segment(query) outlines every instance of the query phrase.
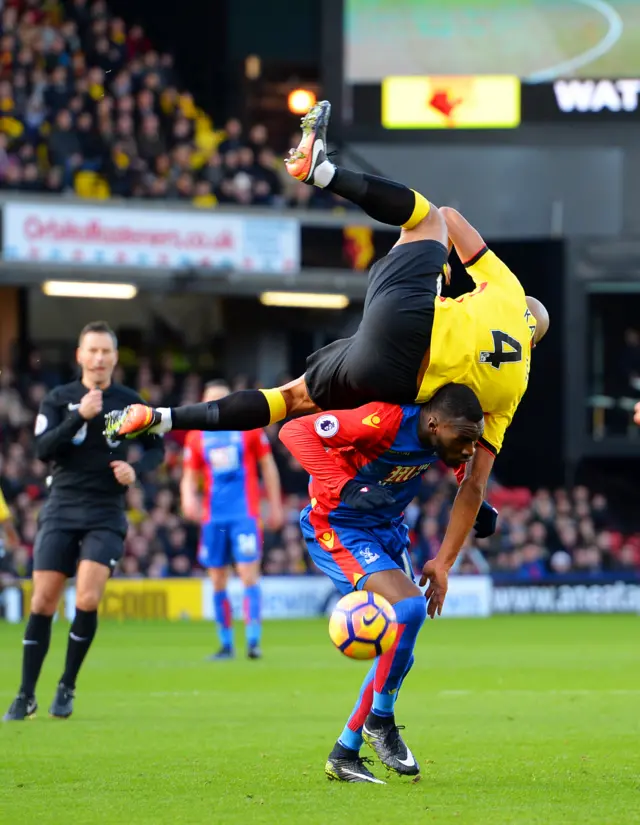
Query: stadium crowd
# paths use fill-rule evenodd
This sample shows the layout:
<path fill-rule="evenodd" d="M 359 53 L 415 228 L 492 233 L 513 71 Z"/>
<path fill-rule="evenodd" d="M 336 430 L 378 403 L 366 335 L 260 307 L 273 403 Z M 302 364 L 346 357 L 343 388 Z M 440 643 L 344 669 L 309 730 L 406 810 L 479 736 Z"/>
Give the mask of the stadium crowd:
<path fill-rule="evenodd" d="M 156 51 L 140 25 L 128 27 L 122 18 L 111 15 L 105 0 L 0 0 L 0 189 L 30 193 L 71 193 L 94 198 L 123 197 L 190 202 L 205 208 L 224 203 L 331 208 L 340 204 L 333 194 L 295 185 L 274 153 L 267 128 L 259 122 L 246 127 L 236 118 L 229 119 L 223 128 L 216 128 L 207 114 L 197 106 L 193 96 L 179 81 L 172 55 Z"/>
<path fill-rule="evenodd" d="M 532 581 L 550 575 L 578 573 L 592 575 L 619 570 L 640 569 L 640 535 L 625 535 L 603 495 L 590 493 L 585 487 L 554 491 L 503 488 L 494 481 L 489 498 L 500 511 L 497 533 L 490 539 L 469 542 L 456 567 L 460 573 L 493 573 Z M 32 431 L 38 407 L 48 388 L 67 377 L 43 367 L 38 353 L 33 352 L 29 369 L 21 370 L 19 377 L 7 368 L 0 369 L 0 485 L 9 504 L 22 543 L 19 549 L 2 554 L 0 568 L 5 576 L 29 576 L 38 512 L 46 495 L 48 468 L 34 457 Z M 181 472 L 183 433 L 168 434 L 165 465 L 128 491 L 127 498 L 130 527 L 126 543 L 126 554 L 117 575 L 136 577 L 188 576 L 204 574 L 197 564 L 198 527 L 181 517 L 178 490 Z M 268 432 L 281 474 L 286 511 L 286 526 L 277 534 L 265 534 L 264 573 L 304 575 L 317 573 L 307 554 L 298 525 L 298 512 L 307 502 L 307 475 L 277 439 L 277 426 Z M 425 477 L 421 496 L 407 509 L 406 518 L 411 531 L 413 560 L 416 571 L 437 552 L 443 537 L 457 483 L 450 472 L 434 467 Z M 155 373 L 150 363 L 143 360 L 128 381 L 148 400 L 163 406 L 198 401 L 203 381 L 196 375 L 186 373 L 182 378 L 166 370 Z M 132 442 L 130 460 L 135 460 L 138 448 Z M 241 378 L 234 387 L 243 386 Z"/>

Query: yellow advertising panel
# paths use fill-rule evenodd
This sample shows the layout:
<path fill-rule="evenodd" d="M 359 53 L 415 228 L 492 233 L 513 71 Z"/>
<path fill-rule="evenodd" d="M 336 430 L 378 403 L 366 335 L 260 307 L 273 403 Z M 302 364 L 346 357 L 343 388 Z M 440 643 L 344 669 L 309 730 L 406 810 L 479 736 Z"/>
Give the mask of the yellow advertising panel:
<path fill-rule="evenodd" d="M 387 77 L 382 82 L 382 125 L 388 129 L 498 129 L 519 127 L 521 120 L 520 79 L 514 76 L 504 75 L 478 75 L 474 76 Z"/>
<path fill-rule="evenodd" d="M 99 609 L 99 616 L 103 619 L 170 619 L 174 620 L 187 619 L 195 620 L 203 618 L 203 580 L 198 578 L 182 579 L 116 579 L 108 581 L 103 599 Z M 60 612 L 70 618 L 74 615 L 75 589 L 72 585 L 66 589 Z M 23 596 L 23 616 L 28 615 L 32 588 L 32 581 L 23 581 L 21 585 Z"/>
<path fill-rule="evenodd" d="M 108 582 L 99 612 L 100 617 L 123 619 L 202 619 L 202 581 L 198 579 L 156 580 L 123 580 L 113 579 Z"/>

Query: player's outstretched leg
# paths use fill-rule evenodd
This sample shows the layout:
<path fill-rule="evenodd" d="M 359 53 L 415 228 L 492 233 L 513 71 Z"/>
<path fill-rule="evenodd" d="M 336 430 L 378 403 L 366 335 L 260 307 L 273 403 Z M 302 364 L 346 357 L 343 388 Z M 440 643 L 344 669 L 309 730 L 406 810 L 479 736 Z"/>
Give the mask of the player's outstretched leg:
<path fill-rule="evenodd" d="M 352 171 L 335 165 L 327 158 L 327 131 L 332 105 L 327 101 L 319 101 L 302 119 L 302 138 L 297 148 L 291 151 L 285 162 L 288 173 L 301 182 L 327 189 L 358 205 L 371 217 L 385 224 L 411 229 L 417 226 L 430 212 L 431 205 L 425 197 L 402 184 L 372 175 Z"/>
<path fill-rule="evenodd" d="M 132 436 L 145 433 L 162 434 L 171 430 L 232 431 L 244 431 L 261 428 L 280 421 L 292 414 L 297 415 L 319 411 L 309 396 L 303 376 L 288 384 L 274 389 L 237 391 L 217 400 L 179 407 L 154 409 L 142 404 L 134 404 L 121 411 L 112 411 L 105 416 L 105 437 L 110 438 L 127 435 Z"/>
<path fill-rule="evenodd" d="M 35 690 L 42 666 L 50 644 L 52 616 L 35 613 L 31 613 L 26 627 L 23 642 L 22 682 L 18 694 L 4 716 L 2 721 L 21 721 L 33 717 L 37 710 L 37 702 L 35 696 Z"/>
<path fill-rule="evenodd" d="M 365 742 L 373 749 L 383 765 L 389 770 L 404 776 L 417 776 L 420 770 L 418 763 L 400 735 L 401 728 L 396 725 L 394 711 L 395 704 L 402 683 L 413 663 L 413 652 L 418 634 L 427 616 L 425 598 L 421 595 L 407 598 L 393 604 L 399 626 L 397 638 L 391 649 L 377 660 L 373 682 L 372 709 L 364 722 L 362 733 Z"/>

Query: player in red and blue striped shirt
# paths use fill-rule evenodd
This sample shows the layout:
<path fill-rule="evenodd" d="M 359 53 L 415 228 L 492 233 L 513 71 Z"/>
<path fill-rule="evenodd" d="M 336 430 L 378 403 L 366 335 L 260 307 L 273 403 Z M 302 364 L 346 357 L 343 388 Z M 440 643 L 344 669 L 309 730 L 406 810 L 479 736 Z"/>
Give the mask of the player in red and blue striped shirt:
<path fill-rule="evenodd" d="M 262 476 L 269 506 L 269 527 L 278 530 L 284 523 L 279 476 L 268 439 L 261 429 L 243 432 L 189 432 L 185 441 L 184 472 L 181 487 L 182 508 L 185 516 L 201 523 L 199 561 L 208 570 L 214 592 L 214 614 L 219 631 L 221 650 L 211 658 L 230 659 L 234 653 L 231 604 L 226 590 L 230 567 L 233 562 L 244 587 L 244 607 L 246 638 L 249 658 L 259 658 L 261 633 L 259 580 L 262 538 L 261 532 L 259 470 Z M 228 386 L 221 382 L 212 382 L 206 386 L 204 401 L 216 401 L 230 392 Z"/>
<path fill-rule="evenodd" d="M 428 613 L 433 616 L 441 608 L 447 586 L 442 592 L 432 578 L 427 594 L 429 606 L 415 582 L 408 552 L 408 531 L 403 522 L 403 511 L 419 492 L 421 477 L 430 465 L 438 460 L 455 469 L 471 460 L 484 430 L 483 412 L 475 393 L 463 385 L 447 384 L 427 404 L 400 406 L 374 402 L 354 410 L 334 411 L 292 420 L 281 429 L 280 438 L 311 476 L 309 488 L 311 503 L 301 514 L 301 526 L 310 553 L 317 566 L 330 577 L 342 595 L 361 588 L 384 596 L 394 607 L 400 629 L 393 647 L 375 661 L 363 684 L 355 707 L 324 768 L 328 778 L 342 781 L 381 783 L 358 755 L 364 740 L 372 747 L 385 767 L 400 775 L 414 776 L 419 773 L 418 763 L 403 740 L 395 723 L 394 709 L 399 690 L 412 665 L 415 642 Z M 485 504 L 476 522 L 476 534 L 489 535 L 495 528 L 496 510 Z M 453 519 L 446 533 L 461 529 Z M 421 584 L 429 578 L 429 566 L 425 566 Z M 455 560 L 456 552 L 447 562 L 448 570 Z M 460 484 L 473 483 L 467 477 Z"/>

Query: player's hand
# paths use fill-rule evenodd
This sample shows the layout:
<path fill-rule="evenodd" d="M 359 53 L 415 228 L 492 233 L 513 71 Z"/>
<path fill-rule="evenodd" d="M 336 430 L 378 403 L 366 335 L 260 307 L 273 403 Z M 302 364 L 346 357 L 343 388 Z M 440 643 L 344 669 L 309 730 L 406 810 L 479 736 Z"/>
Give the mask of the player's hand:
<path fill-rule="evenodd" d="M 277 532 L 281 530 L 284 525 L 285 519 L 283 507 L 280 505 L 270 507 L 267 515 L 266 524 L 267 529 L 271 532 Z"/>
<path fill-rule="evenodd" d="M 341 491 L 340 496 L 341 500 L 348 506 L 354 509 L 364 512 L 370 512 L 392 506 L 395 506 L 396 502 L 390 491 L 384 487 L 375 484 L 371 485 L 354 480 L 350 480 L 344 486 Z"/>
<path fill-rule="evenodd" d="M 486 501 L 483 501 L 478 513 L 476 521 L 474 525 L 475 533 L 477 538 L 487 538 L 495 533 L 497 524 L 498 511 Z"/>
<path fill-rule="evenodd" d="M 635 424 L 640 425 L 640 402 L 639 402 L 635 405 L 634 420 Z"/>
<path fill-rule="evenodd" d="M 448 570 L 443 564 L 434 559 L 429 561 L 424 565 L 421 578 L 419 583 L 421 587 L 428 583 L 427 589 L 425 593 L 425 597 L 427 601 L 427 612 L 430 618 L 434 619 L 436 615 L 441 615 L 444 602 L 448 588 Z"/>
<path fill-rule="evenodd" d="M 81 417 L 87 421 L 92 419 L 99 415 L 103 408 L 103 395 L 101 390 L 97 389 L 92 389 L 82 397 L 78 411 Z"/>
<path fill-rule="evenodd" d="M 182 513 L 187 520 L 194 522 L 199 522 L 201 515 L 201 507 L 200 502 L 197 496 L 183 496 L 181 504 Z"/>
<path fill-rule="evenodd" d="M 113 471 L 115 477 L 119 484 L 123 486 L 130 486 L 136 482 L 136 473 L 133 467 L 125 461 L 114 461 L 110 463 L 110 465 Z"/>

